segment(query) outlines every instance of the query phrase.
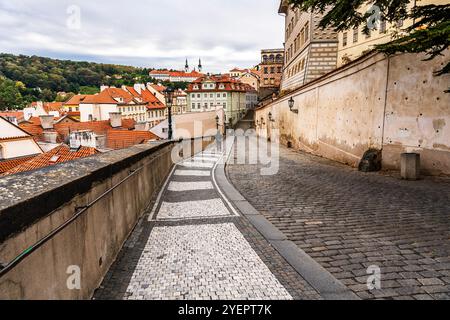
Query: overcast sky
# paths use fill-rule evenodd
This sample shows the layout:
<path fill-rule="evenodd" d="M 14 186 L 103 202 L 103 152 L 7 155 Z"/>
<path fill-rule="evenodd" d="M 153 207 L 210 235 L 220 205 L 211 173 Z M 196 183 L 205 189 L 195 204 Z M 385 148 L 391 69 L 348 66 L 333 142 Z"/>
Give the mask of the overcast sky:
<path fill-rule="evenodd" d="M 189 60 L 192 66 L 198 64 L 198 57 L 202 58 L 205 72 L 223 72 L 235 67 L 249 67 L 257 64 L 260 59 L 260 48 L 282 48 L 283 38 L 283 18 L 277 14 L 279 0 L 101 0 L 0 0 L 0 52 L 31 55 L 38 55 L 56 58 L 111 63 L 160 68 L 167 67 L 182 69 L 186 56 Z"/>

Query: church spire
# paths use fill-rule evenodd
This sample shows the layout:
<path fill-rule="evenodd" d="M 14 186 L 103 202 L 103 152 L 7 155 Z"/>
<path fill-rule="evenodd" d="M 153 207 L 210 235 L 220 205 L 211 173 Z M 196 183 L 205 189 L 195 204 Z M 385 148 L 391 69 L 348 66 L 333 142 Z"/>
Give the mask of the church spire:
<path fill-rule="evenodd" d="M 186 59 L 185 67 L 185 71 L 186 73 L 189 72 L 189 68 L 188 59 Z"/>
<path fill-rule="evenodd" d="M 203 69 L 201 60 L 199 57 L 199 63 L 198 68 L 199 72 L 202 72 L 202 68 Z"/>

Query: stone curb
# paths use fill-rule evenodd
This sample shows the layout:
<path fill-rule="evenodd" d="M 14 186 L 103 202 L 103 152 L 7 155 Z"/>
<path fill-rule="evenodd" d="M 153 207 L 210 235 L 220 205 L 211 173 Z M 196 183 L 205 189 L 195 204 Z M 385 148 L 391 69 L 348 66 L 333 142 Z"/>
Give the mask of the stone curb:
<path fill-rule="evenodd" d="M 250 222 L 293 268 L 326 300 L 360 300 L 359 297 L 350 290 L 329 272 L 291 241 L 277 228 L 254 208 L 234 187 L 229 181 L 225 172 L 226 164 L 219 164 L 214 172 L 219 186 L 222 191 L 230 201 Z"/>

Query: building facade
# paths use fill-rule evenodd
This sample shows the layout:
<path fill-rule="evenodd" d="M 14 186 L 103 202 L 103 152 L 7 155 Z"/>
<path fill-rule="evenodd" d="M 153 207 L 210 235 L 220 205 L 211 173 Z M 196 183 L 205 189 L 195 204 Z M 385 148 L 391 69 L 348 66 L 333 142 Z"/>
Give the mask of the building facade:
<path fill-rule="evenodd" d="M 320 29 L 319 24 L 324 15 L 319 13 L 303 12 L 289 4 L 288 0 L 282 0 L 279 9 L 279 13 L 285 15 L 285 61 L 281 87 L 281 91 L 287 91 L 295 89 L 329 72 L 337 67 L 338 37 L 337 33 L 331 28 Z"/>
<path fill-rule="evenodd" d="M 259 66 L 260 82 L 260 88 L 263 89 L 274 89 L 272 88 L 278 89 L 280 86 L 282 78 L 284 61 L 284 49 L 265 49 L 261 51 L 261 62 Z"/>
<path fill-rule="evenodd" d="M 252 103 L 257 95 L 256 91 L 248 85 L 225 75 L 219 75 L 217 76 L 206 76 L 198 79 L 189 85 L 186 91 L 188 107 L 189 112 L 207 112 L 221 109 L 225 110 L 226 123 L 234 125 L 242 118 L 248 108 Z"/>
<path fill-rule="evenodd" d="M 348 63 L 356 59 L 365 53 L 373 49 L 375 45 L 386 43 L 394 39 L 395 34 L 401 34 L 402 30 L 412 25 L 413 23 L 412 19 L 401 20 L 394 24 L 386 22 L 380 14 L 380 19 L 376 21 L 368 34 L 364 33 L 362 26 L 349 30 L 341 31 L 338 35 L 339 41 L 337 66 L 339 67 Z M 423 0 L 421 1 L 410 1 L 408 8 L 409 11 L 415 6 L 420 6 L 433 4 L 438 5 L 448 4 L 448 1 L 444 0 Z M 372 6 L 366 6 L 359 12 L 364 13 L 368 11 L 373 12 Z"/>

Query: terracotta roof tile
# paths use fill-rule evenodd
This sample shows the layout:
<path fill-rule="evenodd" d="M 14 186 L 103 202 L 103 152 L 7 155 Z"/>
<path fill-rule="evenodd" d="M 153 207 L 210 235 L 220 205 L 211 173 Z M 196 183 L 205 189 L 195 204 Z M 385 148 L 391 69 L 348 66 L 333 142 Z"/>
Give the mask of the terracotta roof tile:
<path fill-rule="evenodd" d="M 8 175 L 39 169 L 45 167 L 54 165 L 81 158 L 89 157 L 100 152 L 94 148 L 82 147 L 75 151 L 71 151 L 69 147 L 65 145 L 62 145 L 50 151 L 34 157 L 26 162 L 20 164 L 12 169 L 5 172 L 4 175 Z"/>
<path fill-rule="evenodd" d="M 13 159 L 2 161 L 0 161 L 0 175 L 32 159 L 36 157 L 37 156 L 27 156 L 29 157 L 25 157 Z"/>
<path fill-rule="evenodd" d="M 118 149 L 127 148 L 136 145 L 144 143 L 151 140 L 158 140 L 159 138 L 151 132 L 147 131 L 137 131 L 115 130 L 109 130 L 107 133 L 107 147 L 111 149 Z"/>

